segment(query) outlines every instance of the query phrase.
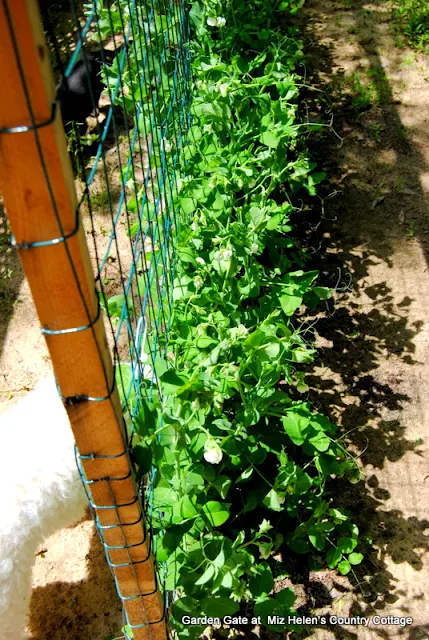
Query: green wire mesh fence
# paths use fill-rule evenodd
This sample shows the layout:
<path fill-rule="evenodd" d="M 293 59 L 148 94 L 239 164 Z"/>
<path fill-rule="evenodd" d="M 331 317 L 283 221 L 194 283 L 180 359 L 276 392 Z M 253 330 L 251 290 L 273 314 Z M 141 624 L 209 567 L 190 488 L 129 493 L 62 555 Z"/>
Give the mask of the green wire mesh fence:
<path fill-rule="evenodd" d="M 184 149 L 190 122 L 191 85 L 187 12 L 184 0 L 118 0 L 80 4 L 77 0 L 57 3 L 44 1 L 41 6 L 44 27 L 57 80 L 57 104 L 61 110 L 75 174 L 75 185 L 79 199 L 78 214 L 85 229 L 114 365 L 131 448 L 140 425 L 144 422 L 144 401 L 160 393 L 157 378 L 163 370 L 172 310 L 176 229 L 179 222 L 175 202 L 179 190 Z M 148 523 L 151 517 L 151 473 L 139 479 L 146 485 L 142 493 Z M 105 544 L 107 560 L 111 566 L 108 550 Z M 99 533 L 103 539 L 103 528 L 99 526 Z M 162 575 L 157 581 L 162 586 Z"/>

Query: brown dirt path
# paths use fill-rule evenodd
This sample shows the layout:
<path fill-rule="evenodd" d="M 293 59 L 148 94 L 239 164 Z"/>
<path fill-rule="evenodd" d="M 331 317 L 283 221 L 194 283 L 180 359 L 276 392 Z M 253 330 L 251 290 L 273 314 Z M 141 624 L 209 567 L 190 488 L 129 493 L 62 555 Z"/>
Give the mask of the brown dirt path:
<path fill-rule="evenodd" d="M 398 625 L 337 626 L 309 630 L 310 636 L 321 640 L 332 638 L 354 639 L 403 637 L 415 640 L 429 639 L 429 267 L 429 60 L 395 46 L 388 2 L 367 3 L 360 0 L 308 0 L 304 10 L 305 35 L 311 56 L 307 76 L 329 95 L 336 135 L 324 135 L 318 153 L 332 183 L 326 188 L 324 205 L 325 221 L 318 227 L 320 267 L 329 284 L 338 286 L 334 313 L 318 322 L 316 329 L 322 363 L 311 378 L 314 400 L 337 421 L 360 458 L 366 479 L 344 495 L 344 504 L 352 509 L 363 535 L 372 539 L 374 549 L 365 565 L 358 568 L 350 586 L 344 578 L 322 573 L 310 575 L 303 611 L 342 616 L 411 616 L 413 625 L 401 629 Z M 313 94 L 308 103 L 310 117 L 318 117 Z M 329 110 L 324 102 L 322 119 L 330 118 Z"/>

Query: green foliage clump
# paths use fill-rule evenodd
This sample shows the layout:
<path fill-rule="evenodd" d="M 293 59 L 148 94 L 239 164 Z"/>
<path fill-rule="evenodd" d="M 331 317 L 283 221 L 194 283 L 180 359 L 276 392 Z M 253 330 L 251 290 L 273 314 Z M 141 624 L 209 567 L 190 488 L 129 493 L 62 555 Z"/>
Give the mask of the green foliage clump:
<path fill-rule="evenodd" d="M 303 1 L 239 0 L 201 0 L 194 2 L 190 13 L 193 32 L 192 51 L 194 83 L 193 122 L 186 151 L 186 172 L 177 198 L 181 213 L 173 290 L 173 312 L 166 360 L 156 359 L 154 367 L 161 394 L 143 402 L 136 426 L 140 441 L 133 449 L 140 477 L 154 468 L 152 516 L 157 562 L 166 565 L 165 588 L 178 596 L 171 608 L 171 623 L 180 638 L 198 638 L 203 627 L 182 625 L 182 615 L 221 617 L 241 612 L 260 617 L 264 625 L 271 615 L 286 616 L 293 611 L 294 593 L 288 588 L 274 594 L 273 557 L 299 555 L 313 566 L 324 563 L 346 575 L 363 557 L 356 550 L 359 532 L 346 513 L 334 505 L 328 484 L 333 477 L 358 482 L 360 475 L 355 462 L 336 435 L 337 427 L 298 396 L 307 392 L 303 367 L 314 360 L 315 350 L 307 343 L 294 316 L 304 305 L 313 308 L 331 292 L 317 283 L 318 272 L 306 270 L 306 258 L 293 239 L 291 219 L 295 194 L 305 189 L 312 196 L 324 176 L 309 159 L 305 141 L 311 127 L 298 119 L 299 80 L 296 69 L 302 58 L 302 44 L 288 22 Z"/>
<path fill-rule="evenodd" d="M 396 28 L 403 36 L 407 44 L 419 48 L 429 48 L 429 5 L 427 0 L 400 0 L 396 2 L 393 11 Z"/>
<path fill-rule="evenodd" d="M 273 569 L 280 553 L 284 561 L 297 556 L 312 567 L 325 565 L 346 574 L 363 559 L 357 548 L 359 532 L 346 512 L 334 504 L 332 482 L 359 481 L 358 467 L 337 436 L 337 428 L 306 401 L 305 366 L 312 362 L 316 353 L 303 334 L 295 317 L 305 307 L 314 308 L 331 293 L 317 282 L 318 271 L 308 270 L 306 256 L 293 237 L 294 202 L 302 191 L 312 196 L 325 176 L 310 159 L 305 139 L 318 126 L 300 121 L 298 107 L 301 80 L 296 71 L 303 58 L 302 44 L 290 22 L 304 0 L 197 0 L 189 11 L 193 35 L 191 47 L 194 94 L 185 173 L 174 196 L 181 218 L 177 240 L 171 296 L 173 300 L 168 343 L 160 345 L 169 355 L 152 359 L 145 382 L 152 400 L 143 400 L 133 381 L 133 368 L 124 362 L 117 369 L 133 389 L 126 402 L 141 409 L 134 419 L 135 436 L 133 452 L 139 479 L 151 472 L 154 490 L 150 510 L 157 562 L 165 568 L 165 588 L 177 596 L 171 607 L 171 623 L 178 638 L 197 638 L 203 627 L 183 625 L 182 615 L 220 617 L 241 613 L 260 618 L 266 625 L 270 616 L 294 613 L 294 593 L 289 587 L 275 593 Z M 164 140 L 163 122 L 169 110 L 150 110 L 150 86 L 136 86 L 139 49 L 131 46 L 127 54 L 136 74 L 124 73 L 123 84 L 132 87 L 122 96 L 137 96 L 144 108 L 134 124 L 144 136 L 152 120 L 160 143 L 157 165 L 171 158 L 178 140 Z M 150 225 L 155 205 L 148 201 L 143 219 L 144 188 L 128 206 L 138 219 L 128 232 L 132 238 Z M 102 302 L 111 317 L 119 318 L 126 298 L 120 294 Z M 105 72 L 105 81 L 113 86 L 120 71 L 120 60 Z M 168 26 L 161 14 L 154 38 L 168 36 Z M 151 72 L 165 72 L 155 58 Z M 145 280 L 136 281 L 143 296 Z M 132 112 L 135 104 L 128 101 L 126 109 Z"/>

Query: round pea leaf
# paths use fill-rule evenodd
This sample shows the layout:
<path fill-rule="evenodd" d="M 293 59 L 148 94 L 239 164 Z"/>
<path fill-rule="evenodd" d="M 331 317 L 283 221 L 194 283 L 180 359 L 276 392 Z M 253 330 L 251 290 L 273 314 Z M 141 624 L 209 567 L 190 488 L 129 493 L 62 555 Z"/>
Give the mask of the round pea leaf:
<path fill-rule="evenodd" d="M 360 553 L 353 552 L 348 556 L 348 560 L 350 564 L 355 565 L 357 565 L 361 563 L 363 559 L 363 555 Z"/>
<path fill-rule="evenodd" d="M 349 573 L 351 569 L 351 564 L 346 560 L 344 560 L 339 563 L 338 568 L 341 574 L 344 575 L 348 574 Z"/>
<path fill-rule="evenodd" d="M 341 550 L 336 547 L 334 547 L 329 550 L 326 555 L 326 559 L 327 563 L 330 568 L 335 568 L 342 558 L 342 554 Z"/>
<path fill-rule="evenodd" d="M 212 596 L 207 596 L 201 601 L 201 605 L 204 613 L 209 616 L 222 618 L 227 615 L 232 615 L 238 611 L 240 607 L 239 603 L 235 602 L 231 598 Z"/>
<path fill-rule="evenodd" d="M 255 598 L 264 595 L 269 594 L 272 589 L 274 585 L 274 581 L 270 567 L 265 563 L 261 563 L 257 568 L 257 574 L 251 577 L 249 581 L 249 588 L 252 594 Z"/>
<path fill-rule="evenodd" d="M 202 508 L 202 514 L 209 522 L 212 526 L 217 527 L 222 525 L 228 520 L 229 516 L 229 509 L 231 505 L 228 503 L 222 503 L 214 501 L 208 501 Z"/>

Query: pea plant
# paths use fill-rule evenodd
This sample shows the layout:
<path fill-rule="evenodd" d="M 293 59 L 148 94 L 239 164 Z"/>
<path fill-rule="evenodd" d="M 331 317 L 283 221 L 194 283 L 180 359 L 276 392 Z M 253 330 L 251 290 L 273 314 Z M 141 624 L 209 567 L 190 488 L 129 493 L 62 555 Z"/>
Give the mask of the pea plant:
<path fill-rule="evenodd" d="M 177 638 L 196 638 L 204 631 L 201 625 L 184 625 L 181 617 L 251 615 L 268 625 L 268 616 L 286 617 L 295 610 L 293 589 L 277 589 L 274 577 L 295 555 L 313 569 L 325 565 L 346 574 L 362 561 L 357 528 L 333 500 L 345 481 L 358 482 L 361 476 L 354 459 L 348 452 L 334 425 L 308 403 L 305 373 L 317 354 L 301 332 L 298 315 L 329 297 L 330 290 L 318 284 L 318 272 L 307 269 L 306 255 L 294 238 L 292 216 L 301 190 L 313 195 L 325 176 L 309 158 L 305 140 L 316 127 L 299 119 L 299 96 L 301 80 L 296 70 L 303 57 L 302 45 L 289 19 L 302 5 L 304 0 L 199 0 L 192 3 L 193 123 L 185 150 L 186 167 L 177 190 L 176 202 L 181 218 L 176 240 L 173 303 L 167 357 L 154 359 L 155 377 L 160 393 L 142 393 L 134 423 L 136 437 L 133 452 L 140 478 L 151 472 L 154 484 L 151 510 L 157 562 L 165 568 L 165 589 L 176 593 L 169 618 Z M 104 304 L 111 311 L 121 307 L 116 298 Z M 139 219 L 132 234 L 146 222 Z M 118 73 L 114 64 L 108 74 Z"/>
<path fill-rule="evenodd" d="M 324 176 L 309 159 L 305 142 L 311 127 L 298 119 L 299 78 L 294 70 L 302 57 L 302 46 L 287 20 L 303 2 L 259 0 L 244 4 L 234 0 L 201 0 L 192 4 L 194 97 L 192 126 L 186 152 L 186 169 L 177 200 L 182 218 L 177 240 L 173 314 L 168 359 L 154 363 L 162 395 L 142 402 L 136 425 L 139 442 L 133 447 L 140 477 L 154 469 L 152 524 L 157 538 L 156 558 L 166 569 L 165 588 L 177 594 L 171 609 L 171 622 L 179 638 L 198 638 L 204 627 L 183 625 L 184 615 L 220 617 L 243 613 L 258 617 L 267 625 L 268 616 L 292 614 L 295 598 L 292 588 L 276 590 L 272 567 L 294 554 L 314 568 L 324 564 L 346 575 L 363 557 L 357 550 L 359 532 L 347 513 L 333 504 L 343 481 L 358 482 L 361 476 L 355 462 L 336 435 L 337 428 L 306 401 L 305 368 L 314 360 L 315 351 L 300 331 L 296 313 L 306 307 L 313 308 L 331 292 L 317 284 L 318 272 L 306 270 L 306 257 L 293 238 L 291 218 L 297 193 L 304 188 L 311 196 Z"/>

